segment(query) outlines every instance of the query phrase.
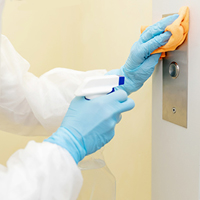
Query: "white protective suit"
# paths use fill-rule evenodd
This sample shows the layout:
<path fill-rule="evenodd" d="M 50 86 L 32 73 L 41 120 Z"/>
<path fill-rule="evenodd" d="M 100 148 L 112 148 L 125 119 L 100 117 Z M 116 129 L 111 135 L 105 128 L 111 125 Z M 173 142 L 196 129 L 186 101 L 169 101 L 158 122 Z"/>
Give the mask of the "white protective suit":
<path fill-rule="evenodd" d="M 46 73 L 39 78 L 28 72 L 29 67 L 29 63 L 19 55 L 6 37 L 2 35 L 1 40 L 1 54 L 0 77 L 0 130 L 23 135 L 49 135 L 55 131 L 59 127 L 71 101 L 74 97 L 74 93 L 77 88 L 86 77 L 97 76 L 107 73 L 105 70 L 97 70 L 85 72 L 81 72 L 63 68 L 56 68 Z M 47 142 L 39 143 L 30 141 L 24 150 L 19 150 L 11 156 L 7 163 L 7 167 L 0 165 L 0 200 L 76 200 L 82 185 L 82 178 L 81 173 L 71 155 L 64 149 L 59 146 Z M 0 12 L 2 9 L 4 0 L 0 0 Z"/>

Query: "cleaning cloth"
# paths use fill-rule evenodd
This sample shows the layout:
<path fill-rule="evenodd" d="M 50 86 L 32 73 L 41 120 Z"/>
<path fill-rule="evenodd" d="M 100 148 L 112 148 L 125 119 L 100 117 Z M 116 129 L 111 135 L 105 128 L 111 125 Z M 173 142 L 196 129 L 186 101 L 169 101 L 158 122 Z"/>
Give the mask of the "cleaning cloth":
<path fill-rule="evenodd" d="M 158 53 L 162 53 L 161 57 L 165 57 L 165 52 L 169 51 L 173 51 L 184 42 L 188 33 L 189 27 L 189 7 L 185 6 L 184 6 L 180 8 L 179 13 L 179 17 L 170 25 L 166 27 L 165 31 L 169 31 L 173 34 L 172 35 L 167 44 L 155 50 L 152 54 Z M 147 27 L 143 26 L 142 28 L 141 26 L 141 32 L 143 32 Z"/>

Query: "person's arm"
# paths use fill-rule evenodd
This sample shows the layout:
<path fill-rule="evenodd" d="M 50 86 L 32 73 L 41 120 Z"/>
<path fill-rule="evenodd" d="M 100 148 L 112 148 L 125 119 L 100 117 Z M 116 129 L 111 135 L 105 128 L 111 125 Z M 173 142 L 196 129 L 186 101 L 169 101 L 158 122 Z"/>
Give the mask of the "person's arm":
<path fill-rule="evenodd" d="M 7 163 L 7 167 L 0 165 L 0 199 L 3 200 L 52 200 L 56 199 L 63 200 L 76 200 L 80 191 L 82 184 L 82 177 L 81 172 L 78 167 L 73 158 L 67 150 L 57 145 L 45 142 L 41 143 L 37 143 L 33 141 L 30 141 L 25 149 L 19 150 L 13 154 L 10 158 Z"/>
<path fill-rule="evenodd" d="M 126 91 L 128 95 L 138 90 L 142 87 L 144 83 L 152 74 L 154 70 L 155 66 L 158 62 L 161 55 L 161 53 L 151 55 L 152 52 L 167 43 L 171 36 L 171 32 L 165 32 L 166 27 L 171 24 L 177 19 L 179 15 L 175 14 L 176 15 L 169 16 L 165 18 L 153 25 L 148 27 L 141 35 L 138 41 L 134 43 L 131 49 L 129 57 L 125 63 L 120 69 L 116 69 L 108 72 L 107 75 L 121 75 L 125 76 L 125 85 L 117 87 Z"/>
<path fill-rule="evenodd" d="M 53 135 L 48 138 L 41 144 L 31 141 L 24 150 L 17 151 L 7 162 L 7 168 L 2 166 L 0 168 L 0 199 L 21 200 L 52 200 L 56 199 L 63 200 L 73 200 L 77 199 L 82 183 L 82 178 L 81 173 L 76 164 L 86 156 L 96 151 L 105 145 L 114 137 L 115 131 L 114 132 L 115 126 L 121 119 L 121 113 L 132 109 L 135 105 L 132 99 L 128 99 L 126 92 L 119 90 L 111 94 L 102 96 L 91 100 L 87 100 L 83 97 L 77 97 L 72 101 L 63 121 L 60 127 Z"/>
<path fill-rule="evenodd" d="M 62 68 L 56 68 L 47 72 L 40 77 L 39 78 L 29 72 L 28 72 L 30 65 L 23 57 L 19 55 L 10 42 L 5 36 L 1 36 L 1 54 L 0 77 L 0 130 L 1 130 L 22 135 L 50 135 L 57 130 L 61 123 L 69 106 L 70 103 L 75 96 L 74 94 L 77 89 L 85 78 L 103 75 L 106 73 L 106 70 L 95 70 L 84 72 Z"/>

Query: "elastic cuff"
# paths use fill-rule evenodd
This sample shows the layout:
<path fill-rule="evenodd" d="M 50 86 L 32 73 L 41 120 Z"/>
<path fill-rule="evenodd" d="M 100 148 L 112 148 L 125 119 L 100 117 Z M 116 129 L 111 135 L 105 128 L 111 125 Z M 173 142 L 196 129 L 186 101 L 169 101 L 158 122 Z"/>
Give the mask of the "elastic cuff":
<path fill-rule="evenodd" d="M 68 151 L 74 159 L 77 164 L 78 164 L 78 162 L 82 160 L 86 155 L 86 151 L 85 150 L 76 139 L 66 128 L 62 127 L 60 127 L 53 135 L 46 139 L 44 141 L 59 145 L 60 146 Z"/>

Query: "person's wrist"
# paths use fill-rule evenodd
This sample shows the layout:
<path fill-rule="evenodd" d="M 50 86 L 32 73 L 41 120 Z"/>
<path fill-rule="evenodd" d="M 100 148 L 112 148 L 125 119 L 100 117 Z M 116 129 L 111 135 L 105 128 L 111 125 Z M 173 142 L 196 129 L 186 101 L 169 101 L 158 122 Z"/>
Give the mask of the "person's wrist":
<path fill-rule="evenodd" d="M 128 70 L 125 66 L 124 64 L 120 69 L 117 69 L 109 71 L 106 75 L 118 75 L 125 76 L 125 84 L 120 86 L 116 87 L 116 89 L 121 89 L 125 91 L 129 95 L 133 92 L 134 92 L 141 88 L 143 84 L 141 82 L 140 86 L 138 83 L 136 87 L 136 83 L 134 83 L 134 79 L 133 75 L 131 78 L 131 71 L 132 73 L 135 71 Z"/>
<path fill-rule="evenodd" d="M 136 73 L 137 69 L 137 68 L 132 70 L 130 69 L 125 65 L 123 65 L 120 69 L 120 73 L 124 75 L 125 77 L 125 82 L 124 87 L 128 95 L 130 95 L 132 93 L 137 91 L 138 90 L 143 86 L 142 77 L 139 77 L 137 71 Z"/>
<path fill-rule="evenodd" d="M 48 142 L 59 145 L 60 146 L 68 151 L 74 159 L 77 164 L 78 164 L 78 162 L 82 160 L 86 155 L 86 151 L 84 148 L 73 134 L 67 128 L 63 127 L 59 127 L 57 131 L 51 136 L 48 138 L 44 140 L 44 142 Z"/>

